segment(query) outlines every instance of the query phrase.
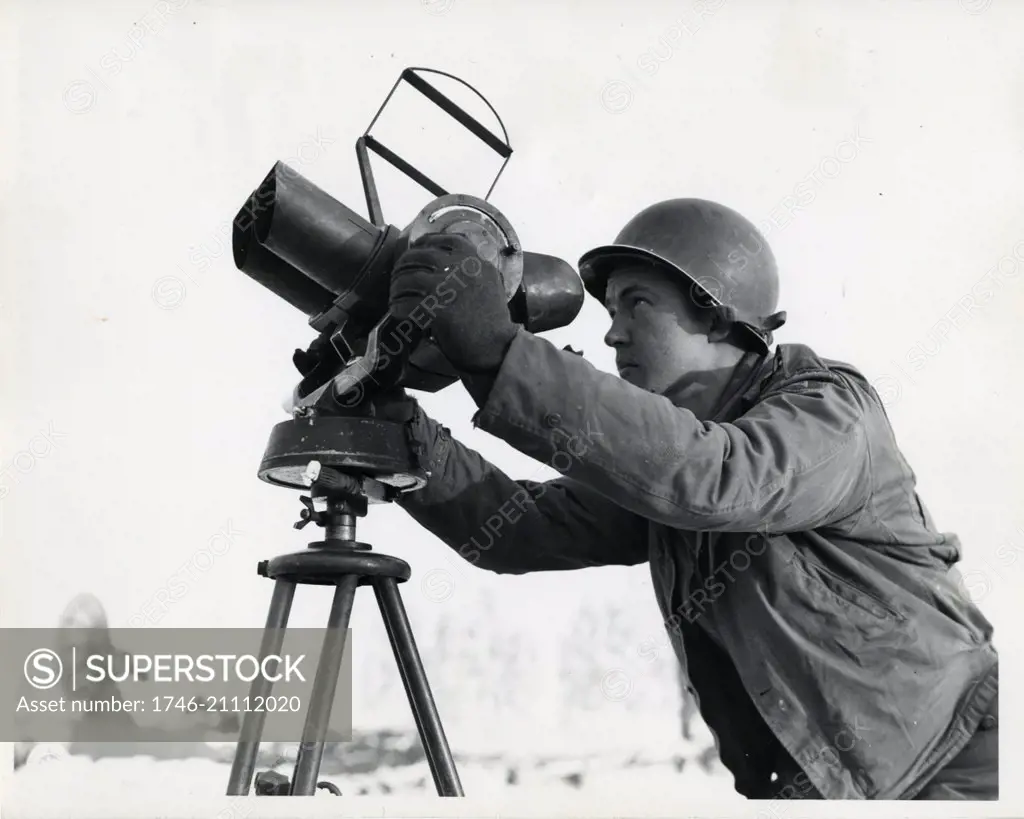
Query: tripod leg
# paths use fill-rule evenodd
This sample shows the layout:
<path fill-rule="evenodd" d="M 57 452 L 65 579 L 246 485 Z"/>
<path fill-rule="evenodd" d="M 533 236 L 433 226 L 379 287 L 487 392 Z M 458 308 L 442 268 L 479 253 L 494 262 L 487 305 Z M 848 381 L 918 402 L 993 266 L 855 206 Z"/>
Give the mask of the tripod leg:
<path fill-rule="evenodd" d="M 247 711 L 244 716 L 230 776 L 227 796 L 243 796 L 249 793 L 266 716 L 264 711 Z M 260 651 L 260 661 L 272 654 L 279 654 L 284 643 L 284 634 L 294 596 L 295 584 L 284 580 L 275 581 Z M 263 700 L 271 693 L 272 683 L 262 675 L 257 675 L 251 684 L 249 697 L 251 701 Z"/>
<path fill-rule="evenodd" d="M 458 775 L 415 642 L 405 608 L 395 578 L 385 578 L 374 584 L 375 593 L 419 732 L 439 796 L 465 796 Z"/>
<path fill-rule="evenodd" d="M 322 652 L 315 676 L 291 788 L 291 795 L 309 796 L 315 795 L 329 719 L 335 695 L 352 608 L 359 578 L 352 575 L 344 578 L 337 584 L 330 613 Z"/>

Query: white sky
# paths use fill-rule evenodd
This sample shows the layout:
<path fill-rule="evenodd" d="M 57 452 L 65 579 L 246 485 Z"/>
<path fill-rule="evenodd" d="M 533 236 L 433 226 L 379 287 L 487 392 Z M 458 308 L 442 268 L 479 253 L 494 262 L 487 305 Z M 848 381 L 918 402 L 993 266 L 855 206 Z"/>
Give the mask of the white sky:
<path fill-rule="evenodd" d="M 227 527 L 233 545 L 189 580 L 189 594 L 165 611 L 159 626 L 262 625 L 272 584 L 254 574 L 257 560 L 305 546 L 311 532 L 290 529 L 299 509 L 297 494 L 262 484 L 255 474 L 271 426 L 285 418 L 279 403 L 297 380 L 289 355 L 312 338 L 304 317 L 235 270 L 224 231 L 245 197 L 279 158 L 360 213 L 366 210 L 352 146 L 404 66 L 449 70 L 479 88 L 503 117 L 515 153 L 491 200 L 510 218 L 526 248 L 575 261 L 647 204 L 678 195 L 723 201 L 764 225 L 782 270 L 782 300 L 790 321 L 776 337 L 858 365 L 892 399 L 891 418 L 937 524 L 960 535 L 973 585 L 1003 647 L 1020 614 L 1024 534 L 1021 489 L 1019 322 L 1024 296 L 1024 121 L 1023 4 L 1002 0 L 863 2 L 496 2 L 385 0 L 364 4 L 170 0 L 166 3 L 45 1 L 7 4 L 0 77 L 8 114 L 3 117 L 0 284 L 3 405 L 0 520 L 5 560 L 1 617 L 8 626 L 52 626 L 66 599 L 85 589 L 100 596 L 114 626 L 127 626 L 182 567 Z M 661 636 L 646 567 L 503 579 L 466 566 L 394 507 L 361 521 L 360 537 L 411 562 L 415 574 L 404 595 L 427 654 L 430 629 L 444 618 L 483 635 L 513 634 L 533 645 L 539 670 L 584 608 L 607 619 L 611 600 L 641 638 Z M 422 399 L 428 411 L 514 477 L 552 474 L 469 424 L 474 407 L 461 386 Z M 605 312 L 590 300 L 573 326 L 548 335 L 612 372 Z M 291 623 L 320 627 L 330 604 L 324 590 L 299 590 Z M 409 119 L 410 157 L 433 157 L 441 182 L 467 170 L 467 162 L 441 162 L 445 140 L 415 146 L 417 122 Z M 357 646 L 385 639 L 366 591 L 353 617 Z M 428 198 L 384 199 L 385 214 L 413 214 Z M 451 590 L 439 603 L 418 582 L 434 569 Z M 635 665 L 629 646 L 598 661 L 611 668 Z M 1002 672 L 1017 680 L 1021 661 L 1008 651 Z M 992 294 L 986 301 L 981 280 L 1000 263 Z M 956 307 L 973 291 L 978 305 L 969 314 Z M 1012 724 L 1021 714 L 1010 696 L 1003 701 Z M 538 690 L 554 678 L 533 673 Z"/>

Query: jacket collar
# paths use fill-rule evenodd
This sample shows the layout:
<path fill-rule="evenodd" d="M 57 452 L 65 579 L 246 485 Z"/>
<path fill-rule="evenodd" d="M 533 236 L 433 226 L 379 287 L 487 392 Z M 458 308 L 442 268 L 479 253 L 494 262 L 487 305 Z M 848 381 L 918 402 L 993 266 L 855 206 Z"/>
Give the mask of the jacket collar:
<path fill-rule="evenodd" d="M 718 422 L 729 422 L 744 414 L 756 401 L 765 379 L 774 369 L 774 361 L 765 353 L 748 352 L 737 364 L 732 378 L 723 392 L 721 400 L 711 415 L 712 420 Z"/>

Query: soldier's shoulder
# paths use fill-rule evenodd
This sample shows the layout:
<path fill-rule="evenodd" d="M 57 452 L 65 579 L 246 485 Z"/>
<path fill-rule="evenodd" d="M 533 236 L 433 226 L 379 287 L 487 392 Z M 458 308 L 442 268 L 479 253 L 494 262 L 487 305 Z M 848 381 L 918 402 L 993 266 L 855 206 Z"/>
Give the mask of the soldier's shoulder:
<path fill-rule="evenodd" d="M 778 388 L 799 389 L 802 384 L 810 386 L 816 383 L 828 382 L 860 389 L 869 389 L 870 385 L 865 375 L 854 365 L 848 362 L 823 356 L 809 345 L 800 343 L 777 345 L 769 367 L 761 382 L 762 392 L 768 392 Z"/>

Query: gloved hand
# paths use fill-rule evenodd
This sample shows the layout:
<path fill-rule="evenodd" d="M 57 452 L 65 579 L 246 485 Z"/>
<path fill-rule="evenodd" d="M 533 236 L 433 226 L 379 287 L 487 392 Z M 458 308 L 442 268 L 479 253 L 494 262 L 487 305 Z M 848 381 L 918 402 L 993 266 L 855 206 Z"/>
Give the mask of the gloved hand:
<path fill-rule="evenodd" d="M 372 417 L 403 424 L 407 423 L 414 417 L 417 406 L 417 401 L 402 388 L 398 387 L 374 395 L 370 403 Z"/>
<path fill-rule="evenodd" d="M 415 322 L 419 326 L 427 326 L 441 350 L 455 368 L 462 373 L 493 373 L 498 369 L 518 329 L 511 319 L 501 276 L 495 266 L 481 257 L 471 240 L 459 234 L 427 234 L 415 242 L 400 256 L 391 275 L 390 292 L 390 309 L 393 316 Z"/>

